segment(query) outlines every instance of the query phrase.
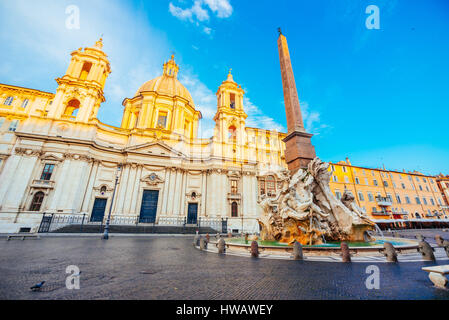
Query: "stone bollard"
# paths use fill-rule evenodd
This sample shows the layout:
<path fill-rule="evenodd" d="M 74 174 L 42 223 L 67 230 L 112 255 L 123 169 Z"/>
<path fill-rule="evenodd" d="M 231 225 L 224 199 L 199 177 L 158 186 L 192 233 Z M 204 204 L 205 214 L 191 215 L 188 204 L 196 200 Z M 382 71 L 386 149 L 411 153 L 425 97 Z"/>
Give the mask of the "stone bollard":
<path fill-rule="evenodd" d="M 208 243 L 210 242 L 210 236 L 207 232 L 206 236 L 205 236 Z"/>
<path fill-rule="evenodd" d="M 439 247 L 444 247 L 443 243 L 444 241 L 444 240 L 438 233 L 435 237 L 436 242 Z"/>
<path fill-rule="evenodd" d="M 444 240 L 443 242 L 443 246 L 446 253 L 449 258 L 449 242 L 448 240 Z"/>
<path fill-rule="evenodd" d="M 302 245 L 297 241 L 295 241 L 293 245 L 293 259 L 296 260 L 303 260 L 303 252 Z"/>
<path fill-rule="evenodd" d="M 224 239 L 220 239 L 217 243 L 218 253 L 221 254 L 225 254 L 226 250 L 226 243 Z"/>
<path fill-rule="evenodd" d="M 200 250 L 207 250 L 207 245 L 206 238 L 205 240 L 202 236 L 200 239 Z"/>
<path fill-rule="evenodd" d="M 251 256 L 255 258 L 258 258 L 259 256 L 259 252 L 258 243 L 257 241 L 253 241 L 251 244 Z"/>
<path fill-rule="evenodd" d="M 384 245 L 384 255 L 386 256 L 387 262 L 394 262 L 394 263 L 398 262 L 397 254 L 395 249 L 393 245 L 389 242 L 385 242 Z"/>
<path fill-rule="evenodd" d="M 424 260 L 427 261 L 435 261 L 434 250 L 429 244 L 429 243 L 423 240 L 424 241 L 420 241 L 419 245 L 418 250 L 422 255 Z"/>
<path fill-rule="evenodd" d="M 196 247 L 200 245 L 200 240 L 201 236 L 197 234 L 197 236 L 196 234 L 193 241 L 193 245 Z"/>
<path fill-rule="evenodd" d="M 342 242 L 341 245 L 341 249 L 342 255 L 341 253 L 342 258 L 342 262 L 351 262 L 351 257 L 348 244 L 344 242 Z"/>

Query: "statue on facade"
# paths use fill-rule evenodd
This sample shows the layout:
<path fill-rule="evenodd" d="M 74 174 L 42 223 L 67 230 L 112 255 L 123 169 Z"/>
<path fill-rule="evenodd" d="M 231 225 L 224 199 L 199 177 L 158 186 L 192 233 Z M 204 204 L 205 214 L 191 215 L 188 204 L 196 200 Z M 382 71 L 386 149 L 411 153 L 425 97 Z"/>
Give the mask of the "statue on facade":
<path fill-rule="evenodd" d="M 331 191 L 329 186 L 330 178 L 329 165 L 317 158 L 308 164 L 308 169 L 300 169 L 292 176 L 284 174 L 284 180 L 280 181 L 283 187 L 279 190 L 274 198 L 263 196 L 259 204 L 264 212 L 259 221 L 261 228 L 261 240 L 275 240 L 287 243 L 293 243 L 297 241 L 303 245 L 316 244 L 321 244 L 324 239 L 331 241 L 364 241 L 365 231 L 374 230 L 374 223 L 366 217 L 366 212 L 356 204 L 354 196 L 346 191 L 341 200 L 337 199 Z"/>

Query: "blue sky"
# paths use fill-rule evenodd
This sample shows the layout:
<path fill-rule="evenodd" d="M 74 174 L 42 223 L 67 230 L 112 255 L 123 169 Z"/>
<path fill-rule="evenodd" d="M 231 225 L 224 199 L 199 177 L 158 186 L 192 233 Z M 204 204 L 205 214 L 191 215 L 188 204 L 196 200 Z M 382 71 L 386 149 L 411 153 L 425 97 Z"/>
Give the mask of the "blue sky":
<path fill-rule="evenodd" d="M 129 1 L 107 0 L 84 1 L 22 0 L 2 0 L 0 4 L 0 82 L 54 92 L 57 86 L 54 79 L 65 74 L 72 50 L 92 45 L 104 33 L 104 50 L 109 56 L 113 72 L 107 82 L 105 93 L 107 101 L 100 109 L 100 121 L 119 126 L 123 109 L 121 103 L 124 98 L 133 96 L 141 84 L 161 74 L 163 62 L 174 52 L 181 68 L 179 79 L 192 93 L 196 106 L 205 115 L 200 128 L 203 136 L 211 136 L 216 105 L 215 92 L 232 67 L 235 80 L 246 90 L 245 108 L 249 116 L 247 125 L 285 131 L 286 124 L 277 45 L 277 27 L 281 27 L 288 40 L 298 89 L 307 129 L 313 133 L 318 156 L 327 161 L 339 161 L 348 156 L 354 165 L 402 170 L 418 170 L 428 174 L 449 173 L 449 29 L 449 2 L 442 0 L 373 0 L 369 1 L 343 0 L 314 1 L 296 0 L 173 0 Z M 69 30 L 65 27 L 66 7 L 73 4 L 80 8 L 80 30 Z M 380 30 L 368 30 L 365 25 L 367 5 L 377 5 L 380 10 Z"/>

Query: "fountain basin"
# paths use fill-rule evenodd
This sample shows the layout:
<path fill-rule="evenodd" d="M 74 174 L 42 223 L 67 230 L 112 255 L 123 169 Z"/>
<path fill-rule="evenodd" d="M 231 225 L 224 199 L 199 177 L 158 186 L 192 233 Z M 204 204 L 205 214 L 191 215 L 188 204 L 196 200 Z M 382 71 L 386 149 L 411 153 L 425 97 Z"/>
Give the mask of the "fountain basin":
<path fill-rule="evenodd" d="M 418 246 L 418 242 L 414 240 L 391 238 L 386 237 L 370 242 L 347 242 L 352 255 L 370 255 L 377 254 L 382 255 L 383 247 L 384 242 L 390 242 L 401 253 L 416 253 Z M 340 242 L 330 242 L 332 243 L 308 246 L 303 246 L 303 253 L 311 255 L 323 255 L 327 256 L 334 255 L 340 255 Z M 274 241 L 266 241 L 258 240 L 259 248 L 259 252 L 267 254 L 291 254 L 294 248 L 290 245 Z M 242 238 L 230 238 L 225 239 L 227 247 L 229 250 L 237 252 L 250 252 L 251 240 L 246 241 Z"/>

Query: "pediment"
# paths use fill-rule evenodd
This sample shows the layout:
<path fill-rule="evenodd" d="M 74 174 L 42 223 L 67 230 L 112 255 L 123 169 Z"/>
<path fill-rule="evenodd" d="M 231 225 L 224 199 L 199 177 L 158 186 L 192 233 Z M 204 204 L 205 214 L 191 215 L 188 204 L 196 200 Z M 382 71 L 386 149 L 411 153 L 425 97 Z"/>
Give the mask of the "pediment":
<path fill-rule="evenodd" d="M 142 154 L 159 156 L 182 157 L 183 153 L 169 146 L 163 142 L 159 141 L 157 142 L 147 143 L 139 145 L 132 146 L 125 149 L 126 152 L 129 152 Z"/>
<path fill-rule="evenodd" d="M 57 155 L 49 153 L 44 154 L 41 158 L 41 160 L 48 161 L 62 161 L 63 159 L 62 157 L 58 157 Z"/>

